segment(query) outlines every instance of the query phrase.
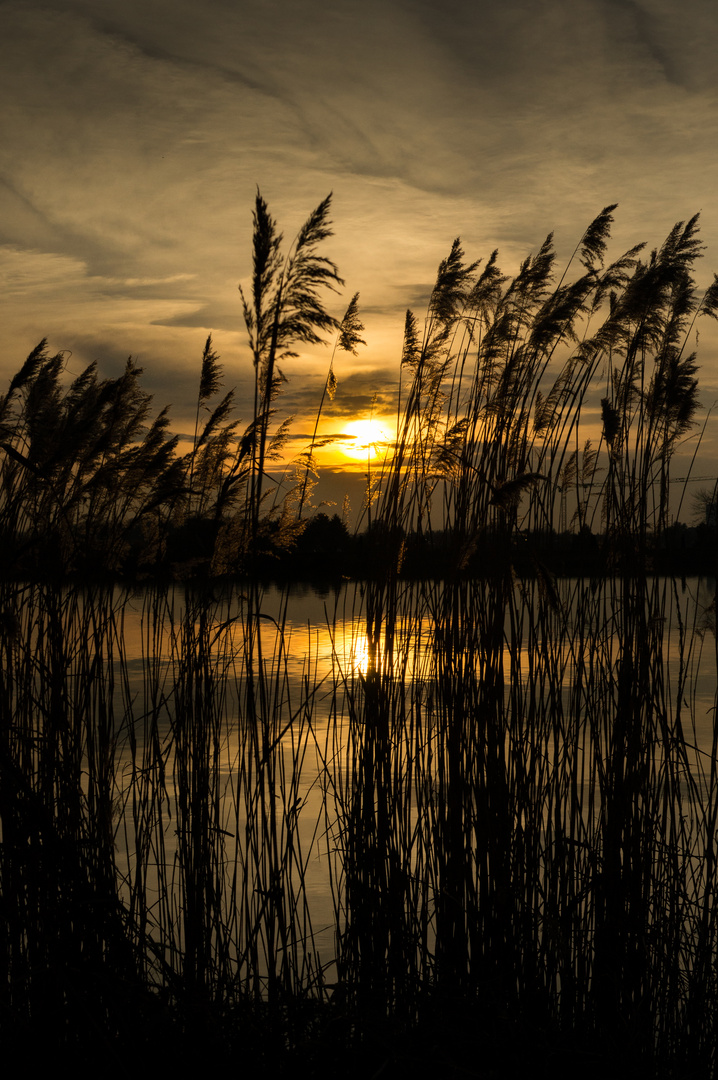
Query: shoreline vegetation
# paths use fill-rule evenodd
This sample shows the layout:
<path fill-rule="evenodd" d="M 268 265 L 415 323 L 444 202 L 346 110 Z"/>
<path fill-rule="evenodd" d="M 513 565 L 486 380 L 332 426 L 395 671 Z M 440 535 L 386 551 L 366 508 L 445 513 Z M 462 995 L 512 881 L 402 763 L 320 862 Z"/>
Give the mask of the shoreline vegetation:
<path fill-rule="evenodd" d="M 331 360 L 311 443 L 275 484 L 288 427 L 277 416 L 284 358 L 333 334 L 336 350 L 353 352 L 364 342 L 356 296 L 341 321 L 327 314 L 322 297 L 342 284 L 337 268 L 318 252 L 329 234 L 329 198 L 311 215 L 287 251 L 260 195 L 255 203 L 252 282 L 241 296 L 256 376 L 250 423 L 240 428 L 210 338 L 202 357 L 192 449 L 180 456 L 167 408 L 154 415 L 132 360 L 118 379 L 101 379 L 95 364 L 66 385 L 62 360 L 40 343 L 0 397 L 0 893 L 3 917 L 0 1029 L 8 1055 L 41 1041 L 56 1058 L 94 1066 L 114 1055 L 145 1064 L 259 1068 L 264 1074 L 466 1076 L 540 1075 L 713 1077 L 718 1065 L 718 755 L 715 581 L 698 597 L 676 575 L 715 574 L 715 494 L 706 492 L 700 526 L 673 524 L 671 460 L 697 426 L 697 357 L 686 349 L 698 319 L 718 314 L 718 279 L 699 296 L 692 267 L 701 252 L 696 219 L 680 224 L 644 259 L 640 245 L 605 264 L 613 206 L 591 223 L 557 282 L 551 238 L 508 279 L 496 263 L 467 264 L 458 240 L 441 265 L 424 322 L 407 312 L 396 442 L 370 479 L 356 534 L 312 505 L 320 417 L 337 384 Z M 334 582 L 325 597 L 325 653 L 308 633 L 300 652 L 289 606 L 294 580 L 320 567 Z M 324 873 L 330 914 L 318 922 L 315 878 Z M 582 422 L 600 415 L 600 440 L 585 439 Z"/>
<path fill-rule="evenodd" d="M 105 576 L 124 578 L 211 578 L 262 572 L 314 574 L 336 539 L 332 574 L 372 576 L 378 546 L 389 574 L 448 575 L 489 570 L 495 552 L 556 552 L 550 571 L 585 560 L 590 574 L 626 565 L 670 572 L 715 572 L 710 550 L 716 532 L 716 486 L 702 491 L 701 524 L 692 528 L 675 522 L 690 503 L 686 478 L 677 515 L 670 497 L 672 458 L 682 446 L 699 453 L 697 355 L 687 348 L 702 319 L 718 314 L 718 277 L 701 297 L 693 277 L 693 264 L 702 254 L 697 217 L 675 226 L 660 248 L 641 260 L 642 244 L 604 266 L 614 207 L 608 207 L 590 224 L 558 282 L 551 235 L 511 280 L 499 270 L 495 251 L 484 265 L 467 263 L 458 239 L 440 266 L 423 325 L 410 310 L 406 314 L 396 439 L 369 475 L 354 535 L 349 536 L 338 515 L 316 514 L 317 454 L 329 441 L 317 435 L 322 414 L 336 391 L 335 361 L 341 352 L 355 354 L 364 343 L 357 294 L 339 321 L 323 308 L 323 294 L 343 285 L 336 266 L 317 252 L 330 233 L 329 197 L 311 214 L 285 256 L 278 227 L 258 194 L 254 214 L 253 277 L 246 295 L 240 289 L 255 377 L 250 422 L 241 429 L 233 390 L 223 393 L 223 371 L 209 336 L 201 358 L 192 449 L 180 455 L 168 405 L 153 416 L 151 397 L 141 387 L 142 371 L 130 358 L 120 378 L 100 379 L 96 362 L 67 383 L 63 353 L 51 355 L 44 340 L 32 351 L 0 400 L 0 533 L 4 576 L 22 579 Z M 291 422 L 278 416 L 284 361 L 331 334 L 335 341 L 310 443 L 294 461 L 280 465 Z M 600 434 L 598 443 L 582 434 L 587 414 Z"/>

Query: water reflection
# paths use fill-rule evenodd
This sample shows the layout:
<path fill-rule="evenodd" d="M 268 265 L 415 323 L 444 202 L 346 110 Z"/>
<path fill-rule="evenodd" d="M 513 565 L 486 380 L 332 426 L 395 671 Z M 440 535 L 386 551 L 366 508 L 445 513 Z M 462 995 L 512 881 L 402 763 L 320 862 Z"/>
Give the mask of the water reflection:
<path fill-rule="evenodd" d="M 533 878 L 548 882 L 566 842 L 573 852 L 576 897 L 591 879 L 591 852 L 602 850 L 608 805 L 614 817 L 634 805 L 612 787 L 617 768 L 629 786 L 650 783 L 658 794 L 675 784 L 686 852 L 702 850 L 700 799 L 713 799 L 703 765 L 713 753 L 716 670 L 715 640 L 705 614 L 714 593 L 714 583 L 652 583 L 644 613 L 621 612 L 632 596 L 567 580 L 555 605 L 526 585 L 501 609 L 486 583 L 466 583 L 461 609 L 448 607 L 442 585 L 407 588 L 389 613 L 352 584 L 326 596 L 306 590 L 266 590 L 259 611 L 240 592 L 204 605 L 182 590 L 135 596 L 123 609 L 122 646 L 115 664 L 124 671 L 123 705 L 133 736 L 119 739 L 118 862 L 128 903 L 136 876 L 146 881 L 147 904 L 172 894 L 181 909 L 197 857 L 190 838 L 207 799 L 216 813 L 212 858 L 231 871 L 232 886 L 223 904 L 235 905 L 247 925 L 235 931 L 255 952 L 251 961 L 237 945 L 235 960 L 263 979 L 275 978 L 291 951 L 295 974 L 321 955 L 326 980 L 340 979 L 343 966 L 371 950 L 379 979 L 397 933 L 398 910 L 385 908 L 389 889 L 407 919 L 407 965 L 418 965 L 413 935 L 422 934 L 427 953 L 419 964 L 466 964 L 445 943 L 470 931 L 446 897 L 462 895 L 469 911 L 482 873 L 498 917 L 506 896 L 524 887 L 529 906 Z M 155 775 L 154 815 L 137 820 L 137 786 Z M 630 764 L 637 736 L 620 728 L 635 721 L 646 745 L 638 765 Z M 663 846 L 669 845 L 673 811 L 666 800 L 659 830 Z M 368 904 L 376 920 L 365 936 L 356 905 Z M 641 624 L 645 641 L 631 632 Z M 675 756 L 680 731 L 685 745 Z"/>
<path fill-rule="evenodd" d="M 212 659 L 231 668 L 237 682 L 245 678 L 249 651 L 266 672 L 280 666 L 291 681 L 298 684 L 309 677 L 318 684 L 366 677 L 370 670 L 408 683 L 434 677 L 446 650 L 436 612 L 425 608 L 406 616 L 399 611 L 392 622 L 390 650 L 383 626 L 370 640 L 361 589 L 349 584 L 328 595 L 297 586 L 288 592 L 269 587 L 261 597 L 261 617 L 248 623 L 247 599 L 240 593 L 216 604 L 206 638 Z M 563 608 L 555 634 L 550 640 L 536 641 L 529 620 L 517 632 L 507 613 L 499 655 L 473 651 L 466 659 L 480 672 L 482 665 L 493 665 L 502 671 L 507 695 L 516 684 L 526 686 L 543 670 L 559 676 L 564 689 L 571 686 L 577 670 L 598 659 L 610 667 L 616 665 L 622 647 L 613 612 L 606 616 L 598 634 L 577 632 L 586 615 L 578 582 L 562 583 Z M 683 583 L 682 592 L 666 581 L 668 605 L 652 630 L 660 641 L 668 680 L 674 683 L 678 668 L 689 670 L 689 692 L 699 726 L 707 732 L 705 717 L 713 708 L 715 693 L 715 581 L 694 579 Z M 159 612 L 155 592 L 130 597 L 123 608 L 121 648 L 117 659 L 128 666 L 136 691 L 145 683 L 151 665 L 154 679 L 163 666 L 168 677 L 171 667 L 181 664 L 184 649 L 196 645 L 196 636 L 188 643 L 185 639 L 192 602 L 184 589 L 174 588 L 164 594 Z M 451 648 L 456 651 L 472 632 L 471 624 L 461 629 Z M 191 623 L 194 636 L 199 632 L 198 622 Z"/>
<path fill-rule="evenodd" d="M 635 974 L 672 966 L 675 987 L 718 934 L 713 859 L 718 796 L 714 726 L 716 643 L 709 616 L 713 582 L 562 582 L 549 594 L 538 583 L 474 582 L 349 586 L 324 595 L 298 590 L 199 595 L 183 589 L 139 592 L 28 590 L 17 603 L 17 637 L 3 642 L 8 743 L 62 829 L 78 828 L 66 850 L 100 853 L 98 879 L 118 890 L 128 926 L 145 953 L 150 974 L 165 988 L 181 978 L 223 982 L 218 993 L 326 995 L 330 981 L 368 1000 L 391 1000 L 391 988 L 434 985 L 446 976 L 452 985 L 500 985 L 507 971 L 532 993 L 540 981 L 557 1011 L 562 987 L 580 983 L 579 1006 L 595 981 L 616 971 L 615 942 L 639 958 L 626 974 L 625 1001 L 642 991 Z M 661 953 L 665 942 L 677 942 L 673 960 Z M 663 974 L 650 985 L 660 994 Z"/>

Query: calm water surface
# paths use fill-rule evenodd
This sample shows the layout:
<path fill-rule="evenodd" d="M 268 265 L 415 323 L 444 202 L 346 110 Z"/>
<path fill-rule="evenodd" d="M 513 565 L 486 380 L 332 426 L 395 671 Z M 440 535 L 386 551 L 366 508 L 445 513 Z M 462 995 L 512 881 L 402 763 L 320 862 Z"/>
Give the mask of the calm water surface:
<path fill-rule="evenodd" d="M 297 880 L 310 914 L 315 947 L 324 958 L 334 955 L 337 897 L 343 870 L 336 857 L 335 814 L 339 786 L 351 782 L 351 735 L 355 704 L 371 677 L 401 685 L 399 697 L 416 709 L 432 699 L 437 675 L 433 664 L 436 626 L 430 609 L 409 602 L 399 606 L 391 655 L 387 654 L 384 627 L 379 626 L 373 649 L 367 633 L 364 588 L 353 582 L 327 594 L 297 585 L 287 593 L 269 588 L 262 597 L 259 637 L 252 655 L 266 695 L 259 708 L 273 733 L 275 799 L 281 803 L 284 823 L 292 821 L 302 871 Z M 716 583 L 694 579 L 667 587 L 660 634 L 663 651 L 661 665 L 666 711 L 672 723 L 679 707 L 685 738 L 705 759 L 711 755 L 716 701 L 716 657 L 713 602 Z M 172 691 L 187 643 L 181 632 L 187 603 L 183 589 L 168 591 L 161 610 L 140 593 L 125 606 L 123 622 L 123 662 L 127 677 L 122 708 L 134 714 L 135 734 L 142 745 L 142 715 L 164 694 L 158 725 L 166 756 L 169 807 L 162 827 L 165 865 L 177 859 L 173 786 Z M 246 603 L 241 591 L 230 600 L 216 603 L 207 639 L 222 684 L 220 750 L 215 764 L 226 802 L 225 822 L 230 863 L 238 854 L 250 802 L 236 794 L 247 779 L 246 707 L 248 630 Z M 528 623 L 518 636 L 507 623 L 502 653 L 491 662 L 501 667 L 506 707 L 514 700 L 523 708 L 546 690 L 542 654 L 549 646 L 533 640 Z M 554 708 L 570 710 L 576 667 L 587 659 L 578 655 L 574 631 L 550 642 L 550 670 L 558 684 Z M 132 873 L 137 857 L 130 820 L 118 827 L 119 870 Z M 559 584 L 566 627 L 581 619 L 579 582 L 565 581 Z M 131 743 L 119 741 L 119 774 L 129 787 L 133 777 Z M 620 642 L 611 638 L 611 616 L 608 611 L 602 641 L 608 665 L 617 661 Z M 416 810 L 409 795 L 409 829 L 416 826 Z M 152 866 L 148 866 L 148 888 L 152 885 Z"/>

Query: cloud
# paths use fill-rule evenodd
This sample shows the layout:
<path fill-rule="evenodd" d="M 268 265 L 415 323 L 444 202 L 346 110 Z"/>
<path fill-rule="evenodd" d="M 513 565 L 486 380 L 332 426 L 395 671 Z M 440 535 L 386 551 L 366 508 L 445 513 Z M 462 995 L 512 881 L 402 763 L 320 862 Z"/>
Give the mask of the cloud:
<path fill-rule="evenodd" d="M 334 368 L 338 381 L 337 389 L 332 400 L 326 398 L 323 407 L 324 417 L 333 420 L 355 418 L 373 413 L 378 414 L 393 413 L 396 408 L 396 394 L 398 389 L 399 355 L 395 369 L 387 366 L 362 368 L 346 371 L 341 356 L 335 357 Z M 287 381 L 284 385 L 279 401 L 283 411 L 311 417 L 315 415 L 321 400 L 328 368 L 326 363 L 322 370 L 307 375 L 305 365 L 301 365 L 301 374 L 286 367 Z M 346 364 L 353 362 L 348 358 Z"/>
<path fill-rule="evenodd" d="M 353 291 L 359 290 L 368 346 L 356 361 L 342 357 L 334 418 L 369 411 L 375 389 L 386 409 L 396 383 L 405 308 L 423 312 L 438 264 L 459 234 L 471 261 L 500 247 L 500 265 L 508 273 L 555 228 L 559 255 L 565 258 L 600 207 L 618 200 L 615 251 L 640 240 L 659 244 L 674 222 L 704 207 L 705 237 L 718 264 L 718 228 L 713 188 L 718 152 L 716 9 L 710 0 L 689 0 L 678 9 L 671 0 L 508 0 L 501 4 L 471 0 L 347 0 L 330 6 L 323 0 L 159 0 L 100 5 L 94 0 L 27 0 L 0 4 L 0 195 L 0 264 L 12 291 L 5 293 L 6 357 L 23 356 L 43 335 L 83 360 L 139 354 L 159 400 L 173 400 L 179 417 L 192 412 L 194 372 L 206 333 L 213 331 L 232 384 L 243 394 L 252 377 L 236 286 L 251 273 L 251 209 L 257 183 L 289 240 L 314 206 L 333 188 L 336 234 L 324 247 L 347 281 L 347 294 L 326 301 L 339 317 Z M 320 349 L 289 367 L 285 404 L 301 418 L 314 414 L 330 354 Z"/>

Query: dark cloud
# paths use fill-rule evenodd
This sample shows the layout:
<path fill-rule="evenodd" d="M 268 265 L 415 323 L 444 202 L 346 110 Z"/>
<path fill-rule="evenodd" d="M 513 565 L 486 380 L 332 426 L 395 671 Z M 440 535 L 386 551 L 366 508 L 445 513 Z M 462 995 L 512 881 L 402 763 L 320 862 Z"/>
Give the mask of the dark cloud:
<path fill-rule="evenodd" d="M 326 400 L 323 409 L 325 420 L 351 419 L 361 415 L 392 413 L 396 408 L 396 394 L 398 387 L 398 357 L 397 368 L 360 369 L 342 376 L 340 364 L 336 364 L 338 386 L 333 400 Z M 311 379 L 291 380 L 285 385 L 281 399 L 282 408 L 288 412 L 311 416 L 315 414 L 319 406 L 326 376 L 318 375 Z"/>
<path fill-rule="evenodd" d="M 221 330 L 232 332 L 244 330 L 242 317 L 238 301 L 233 307 L 219 303 L 208 302 L 192 312 L 177 314 L 164 319 L 153 320 L 153 325 L 186 328 L 199 328 L 216 331 Z M 156 287 L 147 291 L 146 296 L 156 295 Z"/>

